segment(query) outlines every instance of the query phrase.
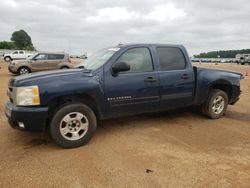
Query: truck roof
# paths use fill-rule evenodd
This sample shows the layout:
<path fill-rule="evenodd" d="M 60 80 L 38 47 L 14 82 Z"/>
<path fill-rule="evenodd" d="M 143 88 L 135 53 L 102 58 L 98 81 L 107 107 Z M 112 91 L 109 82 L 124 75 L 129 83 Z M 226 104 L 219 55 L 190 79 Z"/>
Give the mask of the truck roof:
<path fill-rule="evenodd" d="M 52 54 L 67 54 L 69 53 L 61 52 L 50 52 L 42 51 L 38 51 L 35 53 L 39 53 Z"/>
<path fill-rule="evenodd" d="M 126 44 L 119 44 L 116 46 L 115 47 L 125 48 L 126 47 L 133 47 L 148 46 L 157 46 L 172 47 L 177 47 L 182 48 L 185 46 L 178 44 L 169 44 L 153 43 L 130 43 Z"/>

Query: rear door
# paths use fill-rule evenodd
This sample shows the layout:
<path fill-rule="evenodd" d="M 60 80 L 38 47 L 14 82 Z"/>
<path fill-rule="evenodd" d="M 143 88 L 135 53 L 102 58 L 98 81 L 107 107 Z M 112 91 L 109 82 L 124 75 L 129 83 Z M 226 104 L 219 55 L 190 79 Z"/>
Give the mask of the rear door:
<path fill-rule="evenodd" d="M 185 57 L 182 49 L 175 47 L 157 47 L 156 52 L 158 59 L 159 66 L 160 88 L 160 103 L 162 109 L 170 109 L 178 107 L 182 107 L 192 105 L 193 95 L 195 85 L 193 69 L 189 61 Z"/>
<path fill-rule="evenodd" d="M 32 67 L 32 71 L 36 71 L 49 70 L 49 68 L 47 64 L 48 56 L 49 55 L 44 53 L 40 53 L 35 57 L 34 57 L 31 63 Z"/>
<path fill-rule="evenodd" d="M 105 75 L 105 87 L 106 101 L 107 111 L 108 116 L 121 116 L 129 114 L 133 114 L 152 111 L 156 110 L 159 105 L 159 82 L 158 73 L 154 71 L 154 67 L 150 49 L 146 47 L 134 47 L 127 50 L 113 63 L 124 62 L 130 65 L 130 70 L 126 72 L 122 72 L 117 75 L 113 75 L 109 67 L 107 67 Z"/>
<path fill-rule="evenodd" d="M 25 56 L 25 52 L 23 51 L 19 51 L 18 58 L 19 59 L 25 59 L 26 57 Z"/>
<path fill-rule="evenodd" d="M 49 69 L 58 69 L 60 63 L 62 63 L 65 55 L 63 54 L 48 54 L 48 58 L 47 65 Z"/>

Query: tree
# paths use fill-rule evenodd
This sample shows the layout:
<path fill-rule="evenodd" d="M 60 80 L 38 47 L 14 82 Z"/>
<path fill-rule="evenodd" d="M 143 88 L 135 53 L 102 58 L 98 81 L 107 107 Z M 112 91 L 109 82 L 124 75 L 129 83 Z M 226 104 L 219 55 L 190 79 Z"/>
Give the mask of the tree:
<path fill-rule="evenodd" d="M 21 30 L 13 32 L 11 39 L 11 41 L 13 41 L 18 49 L 29 50 L 35 50 L 35 49 L 32 43 L 31 37 L 23 30 Z"/>
<path fill-rule="evenodd" d="M 17 48 L 14 42 L 2 41 L 0 43 L 0 49 L 17 49 Z"/>

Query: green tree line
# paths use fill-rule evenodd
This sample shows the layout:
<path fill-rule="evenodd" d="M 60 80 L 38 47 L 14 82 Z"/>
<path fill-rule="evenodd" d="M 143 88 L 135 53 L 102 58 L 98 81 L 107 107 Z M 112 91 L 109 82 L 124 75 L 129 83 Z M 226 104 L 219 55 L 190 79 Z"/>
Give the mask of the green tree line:
<path fill-rule="evenodd" d="M 29 51 L 35 50 L 34 46 L 33 46 L 31 38 L 26 31 L 22 30 L 21 30 L 13 32 L 13 33 L 10 40 L 12 41 L 1 41 L 0 44 L 0 49 L 10 49 L 17 50 L 15 49 L 26 50 L 31 50 Z"/>
<path fill-rule="evenodd" d="M 250 54 L 250 49 L 243 49 L 241 50 L 231 50 L 217 51 L 213 51 L 205 53 L 201 53 L 198 55 L 194 55 L 195 58 L 218 58 L 216 57 L 225 58 L 236 58 L 234 57 L 238 54 Z"/>

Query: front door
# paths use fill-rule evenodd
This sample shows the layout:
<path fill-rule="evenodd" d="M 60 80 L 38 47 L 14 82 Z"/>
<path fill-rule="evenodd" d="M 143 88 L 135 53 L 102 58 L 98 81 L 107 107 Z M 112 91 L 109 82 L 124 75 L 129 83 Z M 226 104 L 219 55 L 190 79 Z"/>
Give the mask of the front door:
<path fill-rule="evenodd" d="M 48 55 L 43 53 L 38 54 L 36 57 L 34 57 L 31 63 L 32 67 L 32 71 L 36 71 L 49 70 L 49 68 L 47 64 L 47 61 Z"/>
<path fill-rule="evenodd" d="M 111 71 L 107 72 L 105 78 L 105 88 L 107 112 L 107 116 L 120 116 L 145 112 L 150 112 L 156 110 L 159 104 L 159 93 L 158 89 L 159 83 L 158 73 L 154 71 L 154 68 L 151 53 L 149 48 L 143 47 L 136 48 L 131 48 L 126 51 L 117 59 L 115 63 L 124 62 L 130 65 L 130 70 L 125 72 L 121 72 L 114 76 Z"/>

